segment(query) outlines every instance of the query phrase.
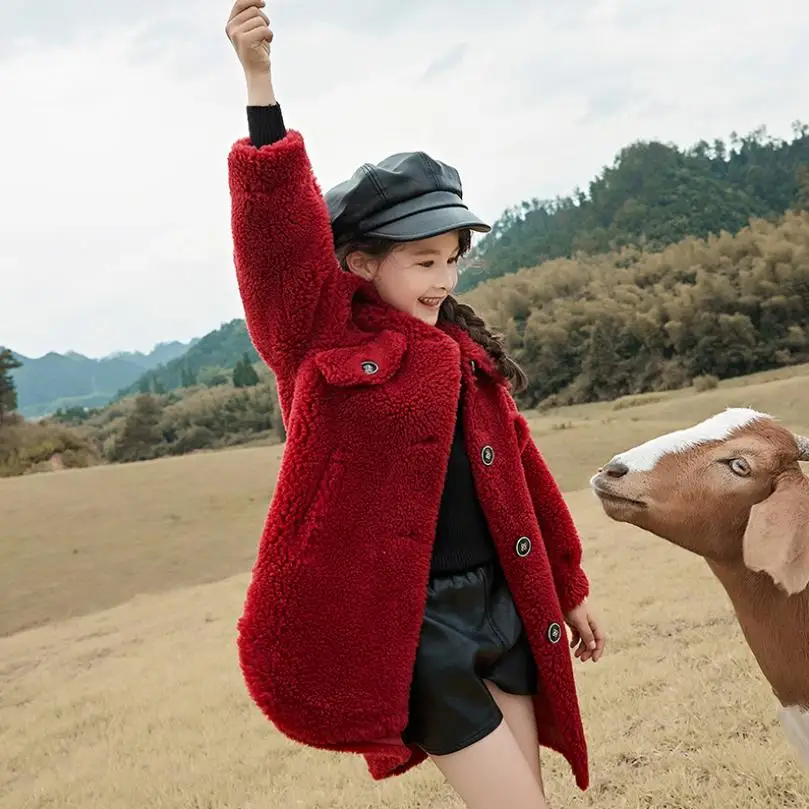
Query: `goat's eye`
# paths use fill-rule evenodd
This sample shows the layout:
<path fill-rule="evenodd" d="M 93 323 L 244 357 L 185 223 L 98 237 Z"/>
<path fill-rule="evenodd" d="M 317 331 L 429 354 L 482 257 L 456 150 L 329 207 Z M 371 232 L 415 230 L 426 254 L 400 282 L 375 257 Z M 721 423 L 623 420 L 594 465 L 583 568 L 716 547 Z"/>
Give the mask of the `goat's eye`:
<path fill-rule="evenodd" d="M 746 477 L 750 475 L 751 471 L 749 464 L 742 458 L 733 458 L 728 463 L 729 467 L 734 474 L 741 477 Z"/>

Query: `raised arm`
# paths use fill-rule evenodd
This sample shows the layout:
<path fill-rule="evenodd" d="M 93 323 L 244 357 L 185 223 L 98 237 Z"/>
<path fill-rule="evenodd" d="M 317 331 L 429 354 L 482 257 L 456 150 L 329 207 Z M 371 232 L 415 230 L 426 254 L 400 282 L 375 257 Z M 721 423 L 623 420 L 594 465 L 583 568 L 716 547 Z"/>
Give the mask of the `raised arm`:
<path fill-rule="evenodd" d="M 228 157 L 234 261 L 248 329 L 259 355 L 277 373 L 293 373 L 310 346 L 334 333 L 347 316 L 349 303 L 338 295 L 340 269 L 334 251 L 328 211 L 310 164 L 302 136 L 294 131 L 287 132 L 272 87 L 269 52 L 272 37 L 262 0 L 237 0 L 228 22 L 227 33 L 243 66 L 247 85 L 250 137 L 235 142 Z"/>

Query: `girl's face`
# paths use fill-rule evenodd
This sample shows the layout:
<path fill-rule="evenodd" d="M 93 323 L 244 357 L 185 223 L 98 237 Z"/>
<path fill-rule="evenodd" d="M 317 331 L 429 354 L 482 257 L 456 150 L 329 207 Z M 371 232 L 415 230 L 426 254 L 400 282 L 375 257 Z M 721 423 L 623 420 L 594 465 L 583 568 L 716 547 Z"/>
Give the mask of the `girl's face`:
<path fill-rule="evenodd" d="M 405 312 L 431 325 L 436 325 L 442 301 L 454 290 L 458 278 L 457 265 L 460 249 L 459 230 L 426 239 L 399 244 L 383 257 L 373 257 L 358 251 L 349 254 L 346 259 L 349 270 L 373 283 L 382 299 L 395 308 Z"/>

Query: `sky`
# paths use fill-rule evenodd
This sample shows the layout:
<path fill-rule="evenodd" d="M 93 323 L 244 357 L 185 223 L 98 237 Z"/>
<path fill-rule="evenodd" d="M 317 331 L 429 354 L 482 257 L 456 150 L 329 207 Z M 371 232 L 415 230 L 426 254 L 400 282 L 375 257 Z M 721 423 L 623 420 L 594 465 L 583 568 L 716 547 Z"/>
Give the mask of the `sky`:
<path fill-rule="evenodd" d="M 359 165 L 398 151 L 422 149 L 460 169 L 467 204 L 490 223 L 521 199 L 556 197 L 586 185 L 626 144 L 654 138 L 684 146 L 765 126 L 772 135 L 790 138 L 793 120 L 809 121 L 809 5 L 803 0 L 679 0 L 499 0 L 498 4 L 467 0 L 267 0 L 275 38 L 272 48 L 274 84 L 288 126 L 302 132 L 317 176 L 324 190 L 348 176 Z M 119 350 L 150 350 L 157 342 L 201 336 L 243 313 L 233 270 L 226 158 L 233 141 L 247 135 L 244 78 L 224 29 L 232 4 L 215 0 L 142 0 L 118 4 L 97 0 L 1 0 L 0 15 L 0 343 L 30 357 L 71 350 L 97 357 Z"/>

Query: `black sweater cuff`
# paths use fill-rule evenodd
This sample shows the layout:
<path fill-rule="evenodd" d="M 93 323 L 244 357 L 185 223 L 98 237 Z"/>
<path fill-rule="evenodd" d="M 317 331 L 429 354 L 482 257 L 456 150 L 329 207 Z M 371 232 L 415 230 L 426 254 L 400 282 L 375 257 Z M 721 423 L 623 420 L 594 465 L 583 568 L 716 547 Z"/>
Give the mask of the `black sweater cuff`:
<path fill-rule="evenodd" d="M 287 133 L 279 103 L 267 106 L 247 106 L 248 129 L 250 139 L 254 146 L 258 148 L 274 143 L 284 138 Z"/>

